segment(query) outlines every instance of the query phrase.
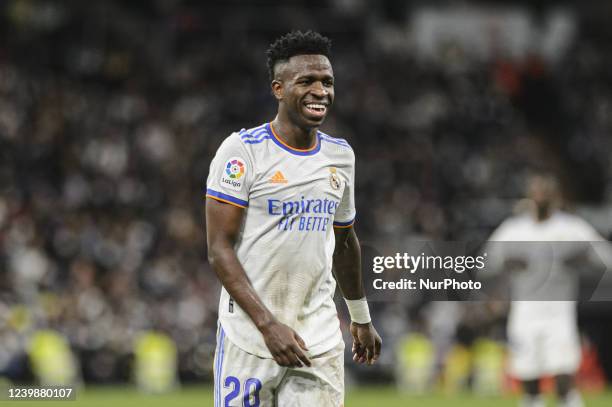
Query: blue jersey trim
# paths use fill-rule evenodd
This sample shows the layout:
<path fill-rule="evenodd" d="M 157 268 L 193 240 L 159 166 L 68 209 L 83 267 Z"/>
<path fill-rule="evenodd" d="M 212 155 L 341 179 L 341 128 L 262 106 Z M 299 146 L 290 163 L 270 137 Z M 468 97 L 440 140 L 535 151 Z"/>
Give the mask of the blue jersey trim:
<path fill-rule="evenodd" d="M 263 125 L 246 130 L 242 129 L 239 134 L 244 144 L 258 144 L 266 140 L 272 139 L 277 145 L 286 151 L 296 155 L 312 155 L 317 153 L 320 149 L 321 140 L 330 143 L 352 149 L 348 142 L 346 140 L 339 138 L 335 138 L 325 133 L 318 131 L 317 134 L 317 146 L 309 150 L 305 150 L 295 149 L 289 146 L 277 137 L 269 123 Z"/>
<path fill-rule="evenodd" d="M 325 138 L 329 140 L 330 141 L 334 141 L 349 146 L 349 143 L 344 139 L 340 138 L 336 138 L 329 135 L 323 132 L 319 131 L 318 132 L 322 138 Z"/>
<path fill-rule="evenodd" d="M 335 138 L 324 133 L 319 131 L 320 139 L 327 142 L 345 147 L 352 149 L 348 142 L 346 140 L 339 138 Z"/>
<path fill-rule="evenodd" d="M 263 131 L 255 135 L 248 133 L 241 135 L 241 139 L 244 141 L 249 140 L 256 140 L 262 138 L 260 137 L 265 137 L 270 135 L 266 132 L 268 131 Z"/>
<path fill-rule="evenodd" d="M 245 131 L 240 133 L 242 139 L 255 138 L 256 138 L 262 135 L 266 135 L 267 134 L 267 130 L 265 128 L 252 132 L 247 132 Z"/>
<path fill-rule="evenodd" d="M 350 145 L 337 141 L 333 139 L 329 139 L 325 137 L 324 137 L 319 138 L 323 141 L 338 145 L 351 149 Z"/>
<path fill-rule="evenodd" d="M 267 129 L 264 127 L 265 128 L 258 129 L 249 133 L 252 134 L 254 136 L 259 136 L 259 135 L 267 133 Z"/>
<path fill-rule="evenodd" d="M 265 140 L 266 140 L 273 138 L 268 135 L 258 139 L 250 140 L 252 139 L 247 139 L 243 140 L 243 143 L 248 144 L 257 144 L 262 142 Z"/>
<path fill-rule="evenodd" d="M 350 226 L 355 223 L 355 218 L 354 218 L 351 220 L 346 222 L 334 221 L 333 224 L 334 226 L 341 227 L 346 227 Z"/>
<path fill-rule="evenodd" d="M 262 124 L 262 125 L 249 129 L 248 130 L 249 133 L 254 133 L 259 131 L 263 129 L 266 129 L 266 123 Z"/>
<path fill-rule="evenodd" d="M 321 147 L 321 143 L 319 134 L 317 133 L 316 141 L 316 145 L 312 149 L 304 150 L 296 149 L 291 147 L 287 145 L 282 141 L 281 141 L 275 133 L 269 122 L 267 125 L 268 132 L 272 135 L 271 139 L 281 148 L 286 151 L 292 154 L 300 156 L 309 156 L 318 153 Z"/>
<path fill-rule="evenodd" d="M 245 208 L 248 207 L 248 201 L 245 201 L 223 193 L 208 188 L 206 191 L 206 195 L 211 197 L 212 198 L 218 198 L 219 200 L 226 201 L 229 203 L 233 203 L 240 206 Z"/>
<path fill-rule="evenodd" d="M 258 144 L 264 141 L 272 138 L 268 131 L 266 123 L 263 125 L 252 129 L 246 130 L 243 129 L 240 133 L 239 132 L 242 142 L 246 144 Z"/>
<path fill-rule="evenodd" d="M 222 403 L 222 398 L 221 400 L 222 392 L 221 388 L 222 384 L 222 376 L 221 378 L 222 371 L 222 367 L 224 356 L 224 351 L 225 333 L 221 325 L 219 323 L 220 335 L 219 333 L 218 347 L 219 355 L 218 353 L 216 371 L 217 376 L 215 384 L 216 397 L 215 398 L 215 406 L 221 407 Z"/>

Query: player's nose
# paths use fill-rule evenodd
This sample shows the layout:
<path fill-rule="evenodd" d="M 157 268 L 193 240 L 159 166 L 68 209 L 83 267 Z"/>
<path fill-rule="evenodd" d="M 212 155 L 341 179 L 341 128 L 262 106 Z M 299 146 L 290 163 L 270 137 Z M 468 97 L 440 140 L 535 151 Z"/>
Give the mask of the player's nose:
<path fill-rule="evenodd" d="M 325 97 L 329 95 L 329 91 L 325 88 L 321 82 L 314 82 L 311 88 L 311 93 L 316 96 L 321 97 Z"/>

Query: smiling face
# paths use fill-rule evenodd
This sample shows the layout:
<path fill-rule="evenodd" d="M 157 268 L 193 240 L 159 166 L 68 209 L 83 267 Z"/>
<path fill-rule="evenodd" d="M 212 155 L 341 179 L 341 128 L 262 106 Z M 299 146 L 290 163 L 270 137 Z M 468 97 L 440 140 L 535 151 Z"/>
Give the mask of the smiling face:
<path fill-rule="evenodd" d="M 286 117 L 295 125 L 301 128 L 310 128 L 319 127 L 323 122 L 334 100 L 334 79 L 331 64 L 327 57 L 322 55 L 298 55 L 290 57 L 288 61 L 277 64 L 275 71 L 275 78 L 272 82 L 272 90 L 279 103 L 279 114 Z"/>

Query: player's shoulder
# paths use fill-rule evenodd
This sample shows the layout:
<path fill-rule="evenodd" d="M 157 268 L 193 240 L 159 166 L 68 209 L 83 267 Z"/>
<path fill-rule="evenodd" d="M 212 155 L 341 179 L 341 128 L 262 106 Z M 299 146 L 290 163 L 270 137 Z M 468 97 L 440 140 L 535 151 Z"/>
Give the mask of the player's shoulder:
<path fill-rule="evenodd" d="M 574 223 L 582 223 L 586 222 L 586 221 L 577 215 L 563 210 L 558 210 L 553 214 L 553 218 L 557 221 L 559 222 Z"/>
<path fill-rule="evenodd" d="M 320 141 L 322 150 L 333 154 L 337 154 L 346 158 L 353 161 L 355 157 L 354 152 L 348 141 L 342 138 L 334 137 L 328 134 L 318 130 L 317 134 Z"/>
<path fill-rule="evenodd" d="M 352 148 L 346 139 L 334 137 L 330 135 L 319 130 L 317 133 L 322 143 L 323 144 L 327 143 L 344 148 L 344 149 L 351 150 L 352 152 Z"/>
<path fill-rule="evenodd" d="M 520 214 L 513 215 L 505 219 L 500 225 L 508 228 L 521 227 L 532 224 L 533 220 L 529 214 L 525 213 L 518 213 Z"/>
<path fill-rule="evenodd" d="M 259 126 L 247 129 L 243 128 L 233 132 L 222 141 L 219 150 L 232 151 L 253 152 L 253 146 L 258 145 L 270 138 L 269 129 L 265 123 Z"/>
<path fill-rule="evenodd" d="M 515 240 L 517 232 L 518 233 L 530 225 L 531 221 L 530 217 L 526 214 L 518 214 L 509 217 L 503 220 L 495 230 L 493 234 L 489 240 L 496 241 Z"/>
<path fill-rule="evenodd" d="M 258 126 L 246 129 L 244 128 L 237 132 L 233 134 L 236 138 L 236 142 L 239 142 L 247 146 L 252 146 L 260 144 L 267 140 L 271 139 L 272 136 L 270 128 L 268 123 L 265 123 Z"/>
<path fill-rule="evenodd" d="M 591 224 L 581 217 L 573 213 L 565 211 L 560 210 L 555 212 L 554 219 L 556 222 L 564 227 L 571 227 L 582 230 L 590 230 L 593 228 Z"/>

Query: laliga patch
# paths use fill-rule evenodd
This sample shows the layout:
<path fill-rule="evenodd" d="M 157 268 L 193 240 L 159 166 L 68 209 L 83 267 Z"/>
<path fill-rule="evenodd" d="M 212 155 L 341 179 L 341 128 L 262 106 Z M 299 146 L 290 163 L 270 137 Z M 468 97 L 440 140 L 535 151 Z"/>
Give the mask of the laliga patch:
<path fill-rule="evenodd" d="M 244 160 L 238 157 L 232 157 L 227 161 L 221 177 L 221 186 L 236 191 L 240 191 L 243 185 L 246 173 L 246 166 Z"/>

